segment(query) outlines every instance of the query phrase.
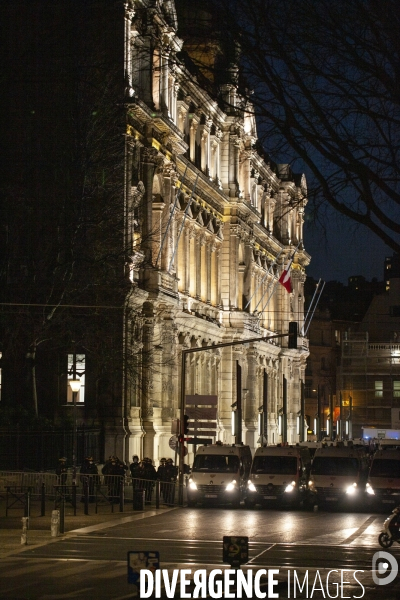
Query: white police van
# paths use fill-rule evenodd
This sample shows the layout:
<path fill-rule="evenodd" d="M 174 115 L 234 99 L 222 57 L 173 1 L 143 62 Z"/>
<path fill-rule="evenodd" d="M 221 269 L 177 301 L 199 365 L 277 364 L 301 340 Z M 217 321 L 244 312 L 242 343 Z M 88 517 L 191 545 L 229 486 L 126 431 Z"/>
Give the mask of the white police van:
<path fill-rule="evenodd" d="M 311 463 L 310 453 L 307 447 L 295 446 L 283 446 L 279 444 L 275 446 L 264 446 L 257 449 L 254 456 L 245 500 L 246 507 L 251 508 L 257 504 L 266 505 L 271 504 L 299 505 L 302 501 L 307 499 L 308 482 Z"/>
<path fill-rule="evenodd" d="M 241 502 L 244 498 L 252 460 L 250 447 L 242 444 L 227 445 L 217 444 L 201 446 L 197 449 L 187 487 L 187 504 L 190 508 L 198 503 L 209 503 L 217 505 L 230 504 L 235 508 L 239 507 Z"/>

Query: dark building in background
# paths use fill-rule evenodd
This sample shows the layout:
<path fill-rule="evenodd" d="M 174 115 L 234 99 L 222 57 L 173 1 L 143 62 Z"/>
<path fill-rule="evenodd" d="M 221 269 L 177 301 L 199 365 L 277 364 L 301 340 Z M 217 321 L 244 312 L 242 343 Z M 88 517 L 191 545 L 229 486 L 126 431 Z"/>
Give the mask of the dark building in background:
<path fill-rule="evenodd" d="M 326 423 L 328 419 L 336 423 L 333 428 L 335 435 L 361 437 L 363 428 L 375 428 L 377 435 L 387 429 L 400 429 L 400 387 L 400 279 L 397 273 L 399 266 L 398 255 L 385 259 L 385 281 L 366 281 L 364 277 L 356 276 L 349 277 L 348 286 L 335 282 L 327 283 L 308 332 L 311 353 L 307 360 L 306 381 L 306 411 L 310 418 L 311 428 L 319 405 L 322 435 L 326 435 Z M 317 282 L 310 279 L 306 283 L 306 294 L 309 299 Z M 342 434 L 339 426 L 340 410 L 342 419 Z"/>

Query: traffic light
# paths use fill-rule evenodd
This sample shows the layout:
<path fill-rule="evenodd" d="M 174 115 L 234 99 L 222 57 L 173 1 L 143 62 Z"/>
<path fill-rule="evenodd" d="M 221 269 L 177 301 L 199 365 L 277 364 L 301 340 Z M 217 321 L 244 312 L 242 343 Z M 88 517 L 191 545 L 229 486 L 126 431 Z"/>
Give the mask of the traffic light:
<path fill-rule="evenodd" d="M 184 417 L 184 435 L 187 435 L 189 432 L 189 416 L 185 414 Z"/>
<path fill-rule="evenodd" d="M 288 348 L 291 349 L 297 349 L 298 324 L 298 323 L 294 321 L 290 321 L 292 322 L 289 322 L 289 329 Z"/>

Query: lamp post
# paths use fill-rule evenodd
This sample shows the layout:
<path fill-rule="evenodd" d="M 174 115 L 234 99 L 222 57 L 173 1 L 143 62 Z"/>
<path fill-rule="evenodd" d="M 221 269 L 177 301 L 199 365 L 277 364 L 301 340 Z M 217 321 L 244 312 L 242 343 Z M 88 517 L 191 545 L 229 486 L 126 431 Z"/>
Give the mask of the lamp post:
<path fill-rule="evenodd" d="M 71 389 L 73 397 L 73 485 L 76 486 L 77 462 L 77 422 L 76 403 L 77 395 L 80 389 L 81 383 L 80 379 L 70 379 L 69 382 Z"/>
<path fill-rule="evenodd" d="M 179 447 L 179 457 L 180 461 L 179 468 L 179 505 L 183 506 L 183 492 L 184 470 L 184 422 L 185 400 L 186 359 L 187 354 L 200 352 L 209 350 L 213 350 L 224 347 L 230 347 L 238 345 L 242 345 L 262 341 L 267 342 L 272 339 L 282 338 L 295 335 L 292 332 L 282 334 L 276 334 L 271 336 L 251 338 L 244 340 L 230 342 L 226 342 L 212 345 L 186 349 L 182 349 L 181 356 L 181 369 L 180 404 L 180 424 Z"/>

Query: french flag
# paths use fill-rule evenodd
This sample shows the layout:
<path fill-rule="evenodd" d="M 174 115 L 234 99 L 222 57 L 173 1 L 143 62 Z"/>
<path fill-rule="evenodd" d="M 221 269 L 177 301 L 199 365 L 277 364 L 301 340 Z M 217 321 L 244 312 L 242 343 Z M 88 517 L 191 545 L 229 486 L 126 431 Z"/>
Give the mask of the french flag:
<path fill-rule="evenodd" d="M 290 271 L 293 260 L 294 256 L 294 253 L 286 266 L 286 267 L 282 272 L 279 279 L 279 283 L 286 289 L 288 293 L 292 293 L 293 290 L 292 287 Z"/>

